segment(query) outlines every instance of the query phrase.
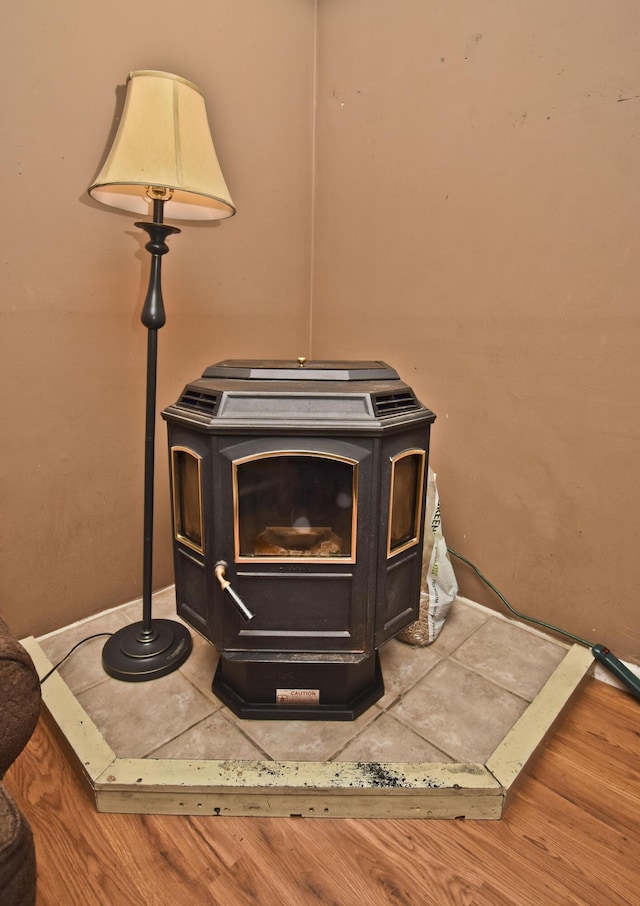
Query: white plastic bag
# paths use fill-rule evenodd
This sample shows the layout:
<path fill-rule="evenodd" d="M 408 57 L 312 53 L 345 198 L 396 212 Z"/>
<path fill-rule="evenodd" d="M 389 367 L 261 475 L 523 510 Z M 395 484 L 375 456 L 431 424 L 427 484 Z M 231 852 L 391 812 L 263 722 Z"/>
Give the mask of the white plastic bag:
<path fill-rule="evenodd" d="M 452 603 L 458 592 L 458 586 L 444 537 L 442 533 L 440 504 L 435 473 L 429 468 L 428 477 L 421 587 L 420 598 L 419 619 L 396 636 L 400 640 L 411 645 L 423 647 L 432 643 L 438 636 L 446 620 Z"/>

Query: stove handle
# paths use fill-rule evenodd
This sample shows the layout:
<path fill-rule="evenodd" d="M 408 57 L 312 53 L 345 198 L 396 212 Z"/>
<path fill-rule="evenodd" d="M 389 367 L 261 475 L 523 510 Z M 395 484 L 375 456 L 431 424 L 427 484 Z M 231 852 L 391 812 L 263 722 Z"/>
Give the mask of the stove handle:
<path fill-rule="evenodd" d="M 226 578 L 226 573 L 227 563 L 224 561 L 218 561 L 215 565 L 214 570 L 214 574 L 218 580 L 223 591 L 233 604 L 239 614 L 245 622 L 249 622 L 254 616 L 231 586 L 230 582 Z"/>

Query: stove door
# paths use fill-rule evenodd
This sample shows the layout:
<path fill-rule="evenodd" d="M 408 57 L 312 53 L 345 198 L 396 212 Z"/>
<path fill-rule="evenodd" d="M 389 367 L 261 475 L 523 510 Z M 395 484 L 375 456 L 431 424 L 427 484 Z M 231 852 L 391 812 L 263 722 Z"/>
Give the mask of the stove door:
<path fill-rule="evenodd" d="M 239 595 L 255 615 L 249 624 L 243 627 L 218 600 L 215 608 L 223 619 L 217 620 L 216 635 L 223 638 L 223 650 L 329 651 L 363 653 L 373 623 L 373 597 L 366 562 L 371 555 L 371 445 L 313 438 L 262 439 L 228 444 L 221 451 L 220 524 L 229 526 L 229 534 L 222 540 L 219 558 L 230 564 L 227 573 Z"/>

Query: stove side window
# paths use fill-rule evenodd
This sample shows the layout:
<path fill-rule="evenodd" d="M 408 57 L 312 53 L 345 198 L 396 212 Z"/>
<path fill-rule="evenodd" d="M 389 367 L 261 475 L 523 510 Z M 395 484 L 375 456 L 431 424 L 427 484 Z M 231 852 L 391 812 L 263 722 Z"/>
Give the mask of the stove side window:
<path fill-rule="evenodd" d="M 199 552 L 204 553 L 203 537 L 201 471 L 201 457 L 184 447 L 172 447 L 171 452 L 173 502 L 174 528 L 176 540 Z"/>
<path fill-rule="evenodd" d="M 238 559 L 326 560 L 339 559 L 355 562 L 355 536 L 357 483 L 357 462 L 318 454 L 285 453 L 264 455 L 234 463 L 234 480 L 236 555 Z"/>
<path fill-rule="evenodd" d="M 388 556 L 394 555 L 418 543 L 420 528 L 425 467 L 425 450 L 408 450 L 391 459 L 391 480 L 389 514 L 388 549 Z"/>

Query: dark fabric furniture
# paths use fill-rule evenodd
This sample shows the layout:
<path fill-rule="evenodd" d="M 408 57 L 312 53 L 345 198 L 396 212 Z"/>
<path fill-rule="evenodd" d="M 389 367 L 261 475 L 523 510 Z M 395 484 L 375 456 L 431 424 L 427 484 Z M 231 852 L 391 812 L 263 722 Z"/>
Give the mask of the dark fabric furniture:
<path fill-rule="evenodd" d="M 0 618 L 0 781 L 28 742 L 36 725 L 40 713 L 41 693 L 36 670 L 29 655 L 11 633 L 5 623 Z M 4 906 L 34 906 L 36 899 L 36 867 L 33 837 L 28 822 L 6 790 L 0 782 L 0 903 Z"/>

